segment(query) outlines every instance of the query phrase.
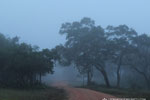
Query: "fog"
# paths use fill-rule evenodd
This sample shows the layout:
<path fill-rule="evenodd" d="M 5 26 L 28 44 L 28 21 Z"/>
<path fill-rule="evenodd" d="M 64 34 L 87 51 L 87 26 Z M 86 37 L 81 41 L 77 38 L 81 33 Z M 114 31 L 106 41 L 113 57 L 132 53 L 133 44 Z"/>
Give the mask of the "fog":
<path fill-rule="evenodd" d="M 55 71 L 53 75 L 49 74 L 48 74 L 42 78 L 43 82 L 47 84 L 52 84 L 58 82 L 56 83 L 60 82 L 64 82 L 68 84 L 69 86 L 69 84 L 72 85 L 76 85 L 74 86 L 78 85 L 82 85 L 83 83 L 82 77 L 77 70 L 77 69 L 72 66 L 65 67 L 58 64 L 57 64 L 55 68 L 54 67 L 54 71 Z"/>
<path fill-rule="evenodd" d="M 135 29 L 139 34 L 144 33 L 150 34 L 150 27 L 149 29 L 150 23 L 150 0 L 123 0 L 125 1 L 119 0 L 43 0 L 0 0 L 0 32 L 8 36 L 12 37 L 16 36 L 20 37 L 21 42 L 25 42 L 34 45 L 38 45 L 41 49 L 45 48 L 49 48 L 49 49 L 53 48 L 57 45 L 65 43 L 65 36 L 60 35 L 59 32 L 62 23 L 69 22 L 78 21 L 84 17 L 88 17 L 96 21 L 96 25 L 100 25 L 104 28 L 109 25 L 117 26 L 121 24 L 125 24 L 130 27 Z M 53 81 L 64 81 L 72 83 L 76 83 L 83 84 L 82 76 L 79 77 L 78 71 L 72 67 L 64 67 L 57 65 L 54 69 L 54 75 L 46 75 L 46 77 L 43 77 L 43 81 L 49 83 Z M 109 77 L 115 77 L 111 72 Z M 111 81 L 113 85 L 113 80 L 111 80 Z M 99 75 L 96 74 L 95 77 Z M 94 72 L 97 73 L 99 72 Z"/>

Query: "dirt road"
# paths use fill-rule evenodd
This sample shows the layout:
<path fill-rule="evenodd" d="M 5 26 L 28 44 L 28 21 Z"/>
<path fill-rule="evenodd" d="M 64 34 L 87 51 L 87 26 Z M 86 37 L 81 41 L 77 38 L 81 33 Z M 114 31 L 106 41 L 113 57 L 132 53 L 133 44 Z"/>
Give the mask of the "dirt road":
<path fill-rule="evenodd" d="M 113 98 L 115 97 L 107 94 L 102 93 L 87 89 L 78 88 L 68 87 L 64 87 L 64 90 L 65 88 L 69 95 L 69 100 L 103 100 L 105 98 Z"/>
<path fill-rule="evenodd" d="M 103 98 L 106 98 L 106 99 L 107 100 L 107 98 L 116 98 L 115 97 L 104 93 L 98 92 L 92 90 L 80 88 L 76 88 L 69 86 L 68 85 L 63 83 L 58 83 L 60 84 L 55 84 L 55 86 L 63 88 L 67 91 L 69 98 L 69 100 L 104 100 L 102 99 L 106 100 Z"/>

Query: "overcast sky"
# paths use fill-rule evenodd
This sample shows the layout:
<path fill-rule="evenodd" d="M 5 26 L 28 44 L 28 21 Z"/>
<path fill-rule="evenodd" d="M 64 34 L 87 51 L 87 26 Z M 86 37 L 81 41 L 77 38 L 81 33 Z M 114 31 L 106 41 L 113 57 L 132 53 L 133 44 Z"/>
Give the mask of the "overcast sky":
<path fill-rule="evenodd" d="M 21 41 L 29 43 L 35 45 L 37 45 L 42 48 L 52 48 L 61 43 L 64 43 L 65 40 L 63 36 L 59 35 L 58 31 L 62 23 L 67 22 L 77 21 L 84 17 L 89 17 L 96 21 L 96 24 L 105 27 L 108 25 L 115 25 L 125 24 L 133 28 L 139 33 L 145 33 L 150 34 L 150 0 L 0 0 L 0 32 L 6 35 L 11 37 L 15 36 L 19 36 L 21 39 Z"/>

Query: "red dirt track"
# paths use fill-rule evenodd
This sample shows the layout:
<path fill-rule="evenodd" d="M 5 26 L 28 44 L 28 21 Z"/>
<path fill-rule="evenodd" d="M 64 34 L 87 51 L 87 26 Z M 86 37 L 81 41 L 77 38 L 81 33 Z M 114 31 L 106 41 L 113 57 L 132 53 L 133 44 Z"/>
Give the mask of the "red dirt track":
<path fill-rule="evenodd" d="M 104 98 L 108 99 L 106 98 L 115 98 L 115 97 L 104 93 L 98 92 L 92 90 L 80 88 L 75 88 L 71 87 L 66 84 L 58 82 L 60 83 L 58 84 L 53 85 L 56 86 L 60 88 L 64 88 L 67 92 L 69 97 L 69 100 L 103 100 Z"/>
<path fill-rule="evenodd" d="M 115 97 L 107 94 L 102 93 L 87 89 L 77 88 L 65 87 L 65 88 L 69 94 L 69 100 L 101 100 L 105 98 L 113 98 Z"/>

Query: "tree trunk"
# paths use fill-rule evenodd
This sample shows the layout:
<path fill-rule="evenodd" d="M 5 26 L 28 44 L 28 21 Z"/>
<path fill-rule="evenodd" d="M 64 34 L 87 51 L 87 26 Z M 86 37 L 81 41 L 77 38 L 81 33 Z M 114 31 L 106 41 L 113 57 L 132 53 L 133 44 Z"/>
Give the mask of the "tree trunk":
<path fill-rule="evenodd" d="M 107 87 L 110 87 L 110 83 L 106 72 L 105 69 L 97 67 L 96 67 L 102 74 L 104 78 L 105 83 Z"/>
<path fill-rule="evenodd" d="M 118 65 L 117 68 L 117 82 L 116 87 L 119 88 L 120 88 L 120 82 L 121 78 L 120 75 L 120 71 L 122 63 L 122 59 L 123 55 L 121 55 L 119 59 Z"/>
<path fill-rule="evenodd" d="M 143 76 L 146 82 L 148 88 L 150 89 L 150 81 L 145 73 L 139 70 L 138 68 L 134 67 L 133 68 L 133 69 Z"/>
<path fill-rule="evenodd" d="M 117 83 L 116 87 L 120 88 L 120 71 L 121 65 L 119 64 L 117 68 Z"/>
<path fill-rule="evenodd" d="M 109 87 L 110 87 L 110 85 L 107 74 L 105 70 L 101 71 L 101 72 L 103 75 L 105 82 L 106 86 Z"/>
<path fill-rule="evenodd" d="M 41 76 L 42 76 L 40 72 L 40 85 L 41 83 Z"/>
<path fill-rule="evenodd" d="M 83 88 L 85 85 L 84 78 L 84 74 L 83 77 Z"/>
<path fill-rule="evenodd" d="M 149 90 L 150 88 L 150 82 L 147 76 L 146 75 L 145 73 L 144 75 L 143 75 L 146 81 L 146 83 Z"/>
<path fill-rule="evenodd" d="M 92 78 L 93 76 L 93 72 L 91 68 L 90 67 L 87 71 L 87 85 L 91 85 Z"/>
<path fill-rule="evenodd" d="M 88 70 L 87 75 L 87 85 L 90 85 L 91 83 L 90 72 Z"/>

